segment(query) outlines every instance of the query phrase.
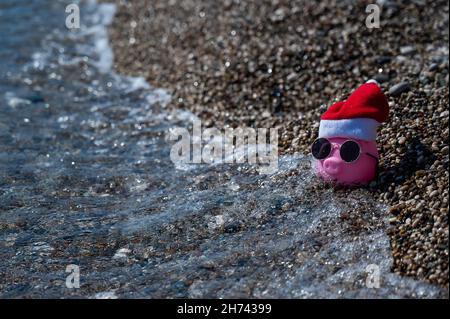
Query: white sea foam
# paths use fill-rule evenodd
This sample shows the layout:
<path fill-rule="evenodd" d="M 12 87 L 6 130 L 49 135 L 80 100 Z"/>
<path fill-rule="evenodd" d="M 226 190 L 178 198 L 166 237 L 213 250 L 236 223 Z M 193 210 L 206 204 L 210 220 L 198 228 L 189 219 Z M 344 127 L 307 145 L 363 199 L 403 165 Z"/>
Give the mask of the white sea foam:
<path fill-rule="evenodd" d="M 14 108 L 20 105 L 27 105 L 31 104 L 31 100 L 30 102 L 29 100 L 17 97 L 13 92 L 6 92 L 5 94 L 5 98 L 7 102 L 10 107 Z"/>
<path fill-rule="evenodd" d="M 99 59 L 93 63 L 103 74 L 111 71 L 113 63 L 113 52 L 111 46 L 109 45 L 108 32 L 107 28 L 111 23 L 114 17 L 116 10 L 116 6 L 113 4 L 102 3 L 97 5 L 95 0 L 89 1 L 88 6 L 95 6 L 95 10 L 91 17 L 93 24 L 91 27 L 82 27 L 82 33 L 86 35 L 93 35 L 94 39 L 95 51 L 98 53 Z"/>

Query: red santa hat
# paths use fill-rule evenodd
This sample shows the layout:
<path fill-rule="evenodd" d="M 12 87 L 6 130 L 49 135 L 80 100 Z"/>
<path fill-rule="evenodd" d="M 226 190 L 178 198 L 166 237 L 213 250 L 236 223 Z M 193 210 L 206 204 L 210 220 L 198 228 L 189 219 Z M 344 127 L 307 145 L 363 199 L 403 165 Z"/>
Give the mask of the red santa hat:
<path fill-rule="evenodd" d="M 360 86 L 350 95 L 346 101 L 334 103 L 328 109 L 321 117 L 319 132 L 319 137 L 339 137 L 359 139 L 368 141 L 372 141 L 376 139 L 378 125 L 387 120 L 389 112 L 389 106 L 386 98 L 375 80 L 371 80 Z"/>

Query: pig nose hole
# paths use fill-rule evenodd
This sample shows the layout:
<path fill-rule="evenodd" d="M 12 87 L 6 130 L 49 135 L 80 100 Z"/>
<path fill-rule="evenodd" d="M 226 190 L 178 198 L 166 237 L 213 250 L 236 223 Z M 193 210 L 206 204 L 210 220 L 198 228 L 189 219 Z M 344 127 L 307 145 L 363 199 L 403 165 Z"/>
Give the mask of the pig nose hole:
<path fill-rule="evenodd" d="M 326 172 L 330 174 L 338 174 L 340 171 L 341 166 L 340 163 L 333 159 L 328 159 L 324 161 L 323 166 Z"/>
<path fill-rule="evenodd" d="M 333 162 L 327 161 L 325 161 L 324 166 L 326 169 L 334 169 L 336 166 Z"/>

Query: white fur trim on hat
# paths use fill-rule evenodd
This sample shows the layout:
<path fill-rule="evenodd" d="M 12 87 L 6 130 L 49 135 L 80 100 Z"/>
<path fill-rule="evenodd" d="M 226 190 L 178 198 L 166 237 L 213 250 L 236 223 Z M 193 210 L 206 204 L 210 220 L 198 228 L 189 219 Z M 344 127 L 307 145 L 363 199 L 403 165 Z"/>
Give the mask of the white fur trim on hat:
<path fill-rule="evenodd" d="M 352 119 L 330 120 L 321 120 L 319 130 L 319 138 L 322 137 L 326 138 L 329 137 L 339 137 L 359 139 L 367 141 L 375 141 L 377 133 L 377 129 L 380 124 L 379 122 L 373 119 L 369 118 L 354 118 Z"/>

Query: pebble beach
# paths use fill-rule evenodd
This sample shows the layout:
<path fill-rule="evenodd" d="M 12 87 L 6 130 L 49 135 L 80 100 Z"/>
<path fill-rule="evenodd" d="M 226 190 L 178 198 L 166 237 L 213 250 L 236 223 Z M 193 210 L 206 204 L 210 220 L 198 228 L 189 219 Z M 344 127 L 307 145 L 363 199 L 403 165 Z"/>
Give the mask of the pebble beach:
<path fill-rule="evenodd" d="M 166 108 L 189 110 L 201 119 L 205 126 L 222 128 L 243 126 L 277 128 L 280 136 L 279 154 L 308 154 L 310 145 L 317 135 L 320 115 L 335 101 L 344 99 L 354 88 L 370 79 L 377 79 L 389 100 L 390 114 L 388 122 L 382 125 L 377 140 L 381 156 L 379 178 L 363 190 L 344 190 L 318 184 L 319 190 L 337 192 L 349 196 L 354 192 L 361 192 L 388 206 L 389 227 L 388 233 L 394 261 L 392 272 L 448 288 L 448 211 L 449 155 L 448 66 L 449 14 L 447 1 L 377 1 L 381 8 L 380 27 L 370 29 L 365 26 L 366 7 L 371 1 L 305 1 L 283 0 L 242 1 L 234 0 L 215 1 L 201 0 L 142 0 L 130 1 L 116 0 L 117 11 L 109 32 L 114 54 L 114 66 L 121 74 L 143 76 L 152 86 L 167 89 L 172 97 Z"/>

